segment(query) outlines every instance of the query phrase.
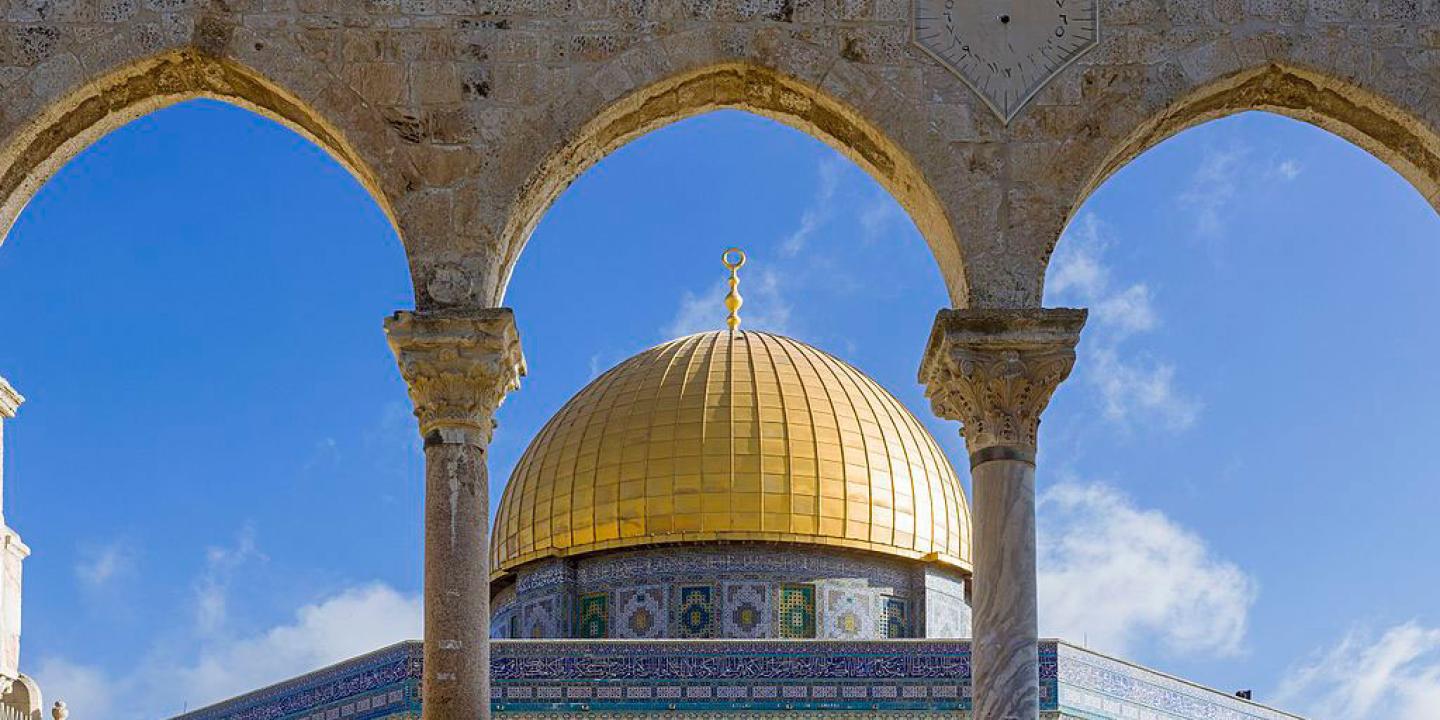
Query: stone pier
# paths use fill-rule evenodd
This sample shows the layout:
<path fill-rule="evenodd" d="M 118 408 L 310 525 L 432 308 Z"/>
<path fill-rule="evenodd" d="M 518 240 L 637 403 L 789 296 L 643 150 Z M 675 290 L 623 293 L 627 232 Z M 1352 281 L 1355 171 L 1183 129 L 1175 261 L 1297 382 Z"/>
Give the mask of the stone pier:
<path fill-rule="evenodd" d="M 473 720 L 490 717 L 489 654 L 489 488 L 486 453 L 494 426 L 494 413 L 507 393 L 516 388 L 525 368 L 512 311 L 503 308 L 461 312 L 429 313 L 396 312 L 385 324 L 387 336 L 409 388 L 425 449 L 424 670 L 422 681 L 425 720 Z"/>
<path fill-rule="evenodd" d="M 919 374 L 937 415 L 962 422 L 972 469 L 974 528 L 973 704 L 975 720 L 1037 720 L 1040 709 L 1036 570 L 1035 467 L 1039 418 L 1055 389 L 1068 376 L 1075 359 L 1074 349 L 1086 318 L 1085 310 L 945 310 L 937 317 Z"/>

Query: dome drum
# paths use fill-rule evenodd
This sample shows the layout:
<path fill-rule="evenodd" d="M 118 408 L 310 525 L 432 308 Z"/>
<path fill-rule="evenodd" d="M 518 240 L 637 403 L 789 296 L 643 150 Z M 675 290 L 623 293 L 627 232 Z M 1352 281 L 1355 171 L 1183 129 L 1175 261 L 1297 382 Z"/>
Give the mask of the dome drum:
<path fill-rule="evenodd" d="M 577 560 L 555 559 L 528 564 L 518 570 L 516 580 L 494 596 L 491 631 L 494 638 L 693 639 L 720 638 L 872 639 L 918 637 L 967 637 L 971 626 L 965 574 L 951 567 L 841 549 L 815 549 L 798 552 L 783 545 L 738 543 L 596 553 Z"/>

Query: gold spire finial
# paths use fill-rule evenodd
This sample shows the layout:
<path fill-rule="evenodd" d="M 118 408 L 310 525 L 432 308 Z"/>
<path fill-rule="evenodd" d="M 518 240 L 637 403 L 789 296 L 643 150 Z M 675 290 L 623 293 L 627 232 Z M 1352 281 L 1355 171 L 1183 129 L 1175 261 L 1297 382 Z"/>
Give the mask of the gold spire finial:
<path fill-rule="evenodd" d="M 733 247 L 726 250 L 722 255 L 722 263 L 731 272 L 728 280 L 729 292 L 725 298 L 725 305 L 729 312 L 727 324 L 731 332 L 737 329 L 741 321 L 738 313 L 743 303 L 743 299 L 738 290 L 739 283 L 738 270 L 745 265 L 747 257 L 743 250 Z"/>

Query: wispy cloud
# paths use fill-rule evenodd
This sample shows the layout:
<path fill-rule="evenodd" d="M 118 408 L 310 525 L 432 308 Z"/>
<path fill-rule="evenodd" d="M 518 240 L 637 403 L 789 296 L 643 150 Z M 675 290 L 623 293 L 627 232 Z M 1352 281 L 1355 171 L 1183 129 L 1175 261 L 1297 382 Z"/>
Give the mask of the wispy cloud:
<path fill-rule="evenodd" d="M 322 468 L 334 468 L 340 464 L 342 457 L 338 441 L 333 437 L 324 437 L 316 442 L 302 468 L 303 473 L 308 474 Z"/>
<path fill-rule="evenodd" d="M 91 664 L 58 654 L 40 659 L 36 676 L 50 697 L 67 701 L 75 716 L 133 719 L 173 716 L 187 706 L 192 709 L 403 640 L 421 637 L 421 598 L 404 594 L 382 583 L 361 584 L 339 590 L 297 609 L 287 621 L 254 631 L 237 631 L 228 611 L 234 575 L 248 563 L 263 559 L 253 532 L 247 529 L 230 546 L 207 548 L 204 566 L 193 582 L 191 606 L 195 624 L 178 623 L 122 669 Z"/>
<path fill-rule="evenodd" d="M 798 226 L 781 242 L 781 256 L 786 257 L 794 257 L 804 249 L 811 237 L 835 212 L 834 203 L 842 172 L 845 168 L 845 161 L 837 154 L 820 162 L 817 169 L 818 179 L 815 193 L 810 204 L 802 213 Z"/>
<path fill-rule="evenodd" d="M 180 655 L 160 646 L 130 668 L 120 672 L 59 657 L 44 658 L 35 674 L 49 697 L 66 701 L 76 717 L 132 719 L 164 717 L 179 713 L 184 707 L 194 709 L 406 639 L 418 639 L 421 634 L 421 605 L 418 596 L 408 596 L 380 583 L 349 588 L 298 609 L 289 621 L 250 635 L 222 638 Z"/>
<path fill-rule="evenodd" d="M 1069 482 L 1053 487 L 1039 498 L 1039 590 L 1042 632 L 1121 656 L 1133 654 L 1142 642 L 1154 642 L 1172 654 L 1196 657 L 1230 657 L 1242 652 L 1248 625 L 1248 614 L 1256 595 L 1256 583 L 1236 565 L 1215 556 L 1204 540 L 1159 511 L 1139 508 L 1128 496 L 1107 485 Z"/>
<path fill-rule="evenodd" d="M 745 301 L 740 314 L 745 328 L 765 330 L 783 334 L 789 331 L 792 305 L 787 296 L 787 288 L 778 269 L 774 265 L 747 274 L 739 289 Z M 727 314 L 724 302 L 729 287 L 722 280 L 703 293 L 684 292 L 674 318 L 662 331 L 664 337 L 671 338 L 723 328 Z"/>
<path fill-rule="evenodd" d="M 1177 390 L 1175 378 L 1176 370 L 1171 363 L 1151 360 L 1142 355 L 1125 359 L 1113 347 L 1093 347 L 1086 354 L 1084 375 L 1100 394 L 1104 417 L 1127 426 L 1134 417 L 1158 418 L 1168 430 L 1179 431 L 1192 427 L 1201 412 L 1201 402 Z"/>
<path fill-rule="evenodd" d="M 1249 149 L 1240 145 L 1232 145 L 1226 148 L 1212 148 L 1207 151 L 1191 177 L 1188 185 L 1180 195 L 1178 201 L 1181 208 L 1189 213 L 1195 233 L 1203 239 L 1214 240 L 1222 236 L 1227 228 L 1226 217 L 1230 206 L 1237 196 L 1245 159 Z"/>
<path fill-rule="evenodd" d="M 1278 162 L 1272 168 L 1272 174 L 1286 181 L 1292 181 L 1299 177 L 1302 172 L 1303 168 L 1299 162 L 1293 158 L 1288 158 Z"/>
<path fill-rule="evenodd" d="M 862 241 L 869 243 L 884 239 L 895 223 L 904 217 L 895 199 L 882 189 L 875 189 L 859 208 L 858 217 Z"/>
<path fill-rule="evenodd" d="M 1078 218 L 1059 243 L 1052 261 L 1046 283 L 1047 296 L 1057 302 L 1072 302 L 1091 307 L 1097 327 L 1117 340 L 1134 333 L 1152 330 L 1159 326 L 1159 317 L 1153 305 L 1153 293 L 1146 283 L 1116 283 L 1114 271 L 1105 258 L 1114 243 L 1113 233 L 1107 224 L 1093 213 L 1085 213 Z"/>
<path fill-rule="evenodd" d="M 75 577 L 83 587 L 92 590 L 104 588 L 134 571 L 136 563 L 136 551 L 129 541 L 119 540 L 101 545 L 80 548 L 80 558 L 74 568 Z"/>
<path fill-rule="evenodd" d="M 222 629 L 228 618 L 228 604 L 231 581 L 237 570 L 250 561 L 265 561 L 266 557 L 257 550 L 253 527 L 245 526 L 232 547 L 207 547 L 205 569 L 195 583 L 194 596 L 194 615 L 198 631 L 204 634 L 212 634 Z"/>
<path fill-rule="evenodd" d="M 1319 651 L 1289 672 L 1276 694 L 1277 704 L 1298 710 L 1317 720 L 1433 720 L 1440 705 L 1440 629 L 1413 621 L 1392 627 L 1379 634 L 1353 628 L 1337 645 Z"/>
<path fill-rule="evenodd" d="M 1105 418 L 1127 428 L 1136 422 L 1157 420 L 1168 430 L 1184 430 L 1198 419 L 1203 404 L 1178 388 L 1175 365 L 1129 348 L 1129 338 L 1155 330 L 1162 322 L 1154 301 L 1154 291 L 1145 283 L 1119 283 L 1105 257 L 1113 243 L 1111 229 L 1092 212 L 1078 218 L 1058 246 L 1047 277 L 1047 302 L 1054 304 L 1077 304 L 1092 308 L 1092 322 L 1081 345 L 1077 373 L 1098 394 Z"/>

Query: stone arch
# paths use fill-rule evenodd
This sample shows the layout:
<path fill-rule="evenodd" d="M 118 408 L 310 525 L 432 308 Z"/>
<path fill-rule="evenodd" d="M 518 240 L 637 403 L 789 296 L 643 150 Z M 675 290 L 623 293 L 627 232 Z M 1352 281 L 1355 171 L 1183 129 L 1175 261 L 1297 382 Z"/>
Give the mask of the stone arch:
<path fill-rule="evenodd" d="M 669 76 L 631 92 L 603 108 L 579 129 L 571 140 L 547 157 L 521 190 L 502 231 L 501 274 L 492 304 L 499 305 L 519 257 L 544 212 L 574 180 L 605 156 L 638 137 L 679 120 L 721 109 L 740 109 L 797 129 L 830 145 L 873 176 L 905 208 L 931 249 L 955 306 L 964 307 L 969 298 L 961 247 L 944 204 L 916 160 L 877 124 L 821 88 L 771 68 L 749 62 L 735 61 L 713 64 Z"/>
<path fill-rule="evenodd" d="M 190 99 L 207 98 L 234 104 L 281 123 L 326 151 L 361 183 L 395 226 L 397 218 L 380 176 L 338 129 L 302 100 L 254 70 L 234 60 L 218 58 L 193 49 L 178 49 L 134 62 L 77 87 L 28 120 L 0 150 L 0 243 L 37 190 L 70 159 L 110 132 L 143 115 Z"/>
<path fill-rule="evenodd" d="M 1190 127 L 1245 111 L 1266 111 L 1312 124 L 1353 143 L 1395 170 L 1440 211 L 1440 133 L 1399 105 L 1364 87 L 1327 74 L 1284 63 L 1274 62 L 1236 72 L 1196 88 L 1132 130 L 1104 158 L 1071 207 L 1071 215 L 1108 178 L 1140 154 Z"/>
<path fill-rule="evenodd" d="M 10 710 L 19 713 L 19 717 L 28 719 L 33 718 L 37 719 L 41 718 L 44 708 L 41 691 L 37 683 L 27 675 L 21 673 L 0 696 L 0 709 Z"/>

